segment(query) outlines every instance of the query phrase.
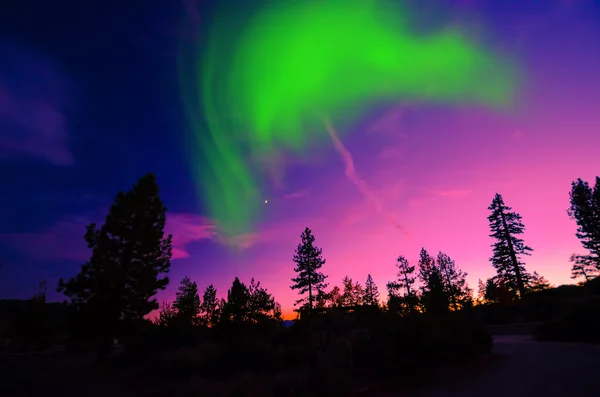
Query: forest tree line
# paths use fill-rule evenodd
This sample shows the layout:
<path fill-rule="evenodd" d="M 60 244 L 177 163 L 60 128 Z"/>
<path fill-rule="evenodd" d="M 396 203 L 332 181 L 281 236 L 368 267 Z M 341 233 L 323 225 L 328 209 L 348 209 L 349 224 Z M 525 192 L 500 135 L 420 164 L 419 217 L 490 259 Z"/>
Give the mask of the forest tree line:
<path fill-rule="evenodd" d="M 340 286 L 329 287 L 322 267 L 326 263 L 321 249 L 314 244 L 315 238 L 309 227 L 304 230 L 293 258 L 296 276 L 292 280 L 291 288 L 298 291 L 300 298 L 295 305 L 297 312 L 334 307 L 374 306 L 401 315 L 413 313 L 455 311 L 480 303 L 500 303 L 520 300 L 528 293 L 550 287 L 548 282 L 536 273 L 527 271 L 523 258 L 532 252 L 522 238 L 525 229 L 521 216 L 505 204 L 501 195 L 496 194 L 489 208 L 490 235 L 493 239 L 491 263 L 496 271 L 495 277 L 479 282 L 477 298 L 466 282 L 466 274 L 447 253 L 440 252 L 434 256 L 422 248 L 417 263 L 411 264 L 402 254 L 396 258 L 396 277 L 385 285 L 388 298 L 384 303 L 372 278 L 369 274 L 364 285 L 346 275 Z M 140 179 L 130 191 L 118 193 L 103 225 L 90 224 L 86 227 L 85 240 L 93 253 L 77 275 L 69 280 L 60 280 L 58 287 L 70 300 L 70 305 L 76 308 L 80 321 L 97 334 L 105 346 L 110 344 L 122 321 L 140 320 L 159 307 L 155 295 L 169 284 L 168 274 L 171 266 L 172 236 L 164 234 L 167 210 L 159 196 L 159 189 L 154 175 L 148 174 Z M 219 299 L 215 288 L 211 284 L 200 297 L 196 283 L 186 277 L 181 282 L 174 302 L 163 304 L 156 322 L 164 326 L 172 324 L 214 327 L 222 323 L 282 323 L 282 309 L 271 294 L 253 278 L 248 286 L 236 277 L 224 298 Z M 568 214 L 577 224 L 577 235 L 585 252 L 572 255 L 572 277 L 590 280 L 600 273 L 600 176 L 593 187 L 581 179 L 572 183 Z"/>

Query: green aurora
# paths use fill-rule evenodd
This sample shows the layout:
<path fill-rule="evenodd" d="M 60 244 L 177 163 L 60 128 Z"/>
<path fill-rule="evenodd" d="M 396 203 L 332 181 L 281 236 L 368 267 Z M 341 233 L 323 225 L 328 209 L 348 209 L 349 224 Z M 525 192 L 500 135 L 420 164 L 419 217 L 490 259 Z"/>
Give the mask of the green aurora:
<path fill-rule="evenodd" d="M 249 12 L 224 7 L 215 14 L 204 46 L 195 53 L 192 87 L 189 79 L 181 79 L 183 92 L 193 91 L 201 106 L 194 105 L 188 98 L 186 105 L 193 129 L 192 158 L 200 193 L 212 219 L 216 221 L 221 233 L 230 237 L 253 231 L 265 206 L 266 171 L 255 161 L 283 151 L 303 155 L 312 147 L 327 142 L 328 136 L 322 121 L 329 119 L 341 131 L 347 129 L 374 105 L 419 100 L 440 104 L 479 105 L 506 108 L 511 105 L 518 79 L 510 62 L 479 47 L 458 28 L 447 29 L 428 35 L 410 33 L 408 15 L 398 4 L 380 0 L 292 0 L 267 2 Z"/>

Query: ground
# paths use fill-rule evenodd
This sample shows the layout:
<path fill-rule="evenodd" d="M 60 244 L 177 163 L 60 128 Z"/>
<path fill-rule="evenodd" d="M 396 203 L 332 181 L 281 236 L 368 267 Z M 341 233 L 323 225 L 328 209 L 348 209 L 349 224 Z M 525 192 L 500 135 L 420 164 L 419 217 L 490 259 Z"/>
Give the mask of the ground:
<path fill-rule="evenodd" d="M 600 388 L 598 380 L 598 364 L 600 360 L 600 346 L 569 343 L 540 343 L 532 340 L 530 336 L 518 335 L 506 335 L 494 337 L 494 354 L 486 359 L 481 361 L 478 366 L 469 369 L 470 375 L 454 376 L 454 379 L 444 379 L 429 387 L 400 393 L 392 390 L 383 393 L 378 397 L 446 397 L 450 396 L 471 397 L 523 397 L 527 396 L 560 397 L 568 396 L 587 397 L 596 397 L 600 395 Z"/>
<path fill-rule="evenodd" d="M 600 395 L 597 370 L 600 359 L 600 346 L 568 343 L 541 343 L 533 341 L 530 336 L 516 335 L 495 336 L 494 353 L 470 366 L 451 369 L 440 374 L 436 382 L 426 386 L 400 392 L 396 389 L 373 391 L 366 391 L 361 395 L 383 397 L 446 397 L 450 396 L 471 397 L 503 397 L 507 396 L 516 397 L 527 396 L 562 397 L 570 395 L 580 397 L 596 397 Z M 122 389 L 113 386 L 94 370 L 86 370 L 94 357 L 89 355 L 77 355 L 61 353 L 48 353 L 33 355 L 0 355 L 0 396 L 9 397 L 56 395 L 65 396 L 108 396 L 119 397 L 125 395 Z"/>

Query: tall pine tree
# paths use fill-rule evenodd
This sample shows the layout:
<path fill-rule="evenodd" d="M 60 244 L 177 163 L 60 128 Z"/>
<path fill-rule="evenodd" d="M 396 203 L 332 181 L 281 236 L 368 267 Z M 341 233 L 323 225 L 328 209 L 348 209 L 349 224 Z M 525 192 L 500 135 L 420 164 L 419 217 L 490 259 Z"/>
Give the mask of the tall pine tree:
<path fill-rule="evenodd" d="M 164 230 L 167 210 L 160 199 L 158 186 L 154 175 L 148 173 L 128 192 L 119 192 L 116 197 L 103 226 L 99 228 L 93 223 L 86 227 L 85 239 L 92 252 L 90 260 L 83 265 L 79 274 L 67 281 L 59 280 L 58 291 L 66 294 L 80 309 L 89 312 L 86 318 L 95 320 L 94 328 L 101 340 L 102 354 L 108 353 L 120 321 L 142 319 L 145 315 L 158 308 L 158 303 L 154 297 L 158 291 L 166 288 L 170 280 L 164 274 L 169 271 L 171 255 L 171 236 L 164 236 Z"/>
<path fill-rule="evenodd" d="M 506 285 L 514 295 L 522 298 L 525 294 L 527 290 L 530 278 L 529 274 L 526 270 L 524 264 L 519 258 L 523 255 L 530 255 L 532 249 L 524 244 L 524 241 L 517 236 L 523 233 L 525 228 L 522 222 L 521 217 L 518 213 L 512 211 L 512 208 L 505 205 L 501 194 L 496 194 L 491 204 L 488 208 L 491 212 L 488 218 L 491 232 L 490 236 L 496 240 L 493 244 L 493 255 L 491 261 L 499 276 L 505 281 Z"/>
<path fill-rule="evenodd" d="M 567 211 L 569 216 L 577 222 L 577 229 L 576 236 L 581 241 L 583 248 L 589 251 L 585 254 L 581 255 L 574 254 L 571 258 L 571 262 L 573 262 L 572 274 L 572 278 L 584 277 L 588 281 L 597 276 L 600 272 L 600 177 L 596 177 L 595 185 L 592 189 L 587 182 L 580 179 L 572 183 L 572 188 L 570 194 L 570 207 Z"/>
<path fill-rule="evenodd" d="M 377 286 L 372 278 L 371 274 L 368 274 L 365 284 L 363 297 L 362 302 L 364 305 L 368 306 L 379 307 L 379 294 Z"/>
<path fill-rule="evenodd" d="M 310 230 L 307 226 L 301 236 L 301 242 L 298 246 L 293 259 L 296 264 L 294 270 L 297 274 L 296 278 L 292 278 L 293 285 L 291 287 L 292 290 L 298 290 L 301 295 L 308 294 L 308 297 L 299 299 L 295 304 L 296 306 L 300 305 L 300 309 L 305 308 L 312 310 L 314 307 L 314 301 L 319 291 L 324 291 L 327 287 L 327 283 L 325 283 L 327 276 L 319 271 L 326 261 L 322 256 L 322 250 L 314 245 L 315 238 Z"/>

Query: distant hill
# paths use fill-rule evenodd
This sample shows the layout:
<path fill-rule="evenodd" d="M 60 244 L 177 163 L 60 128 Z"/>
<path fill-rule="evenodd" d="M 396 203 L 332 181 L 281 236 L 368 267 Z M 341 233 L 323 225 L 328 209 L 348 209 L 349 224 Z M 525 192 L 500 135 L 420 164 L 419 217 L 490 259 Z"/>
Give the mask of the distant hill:
<path fill-rule="evenodd" d="M 290 327 L 294 325 L 294 321 L 296 320 L 284 320 L 283 322 L 283 326 L 287 328 L 288 327 Z"/>

